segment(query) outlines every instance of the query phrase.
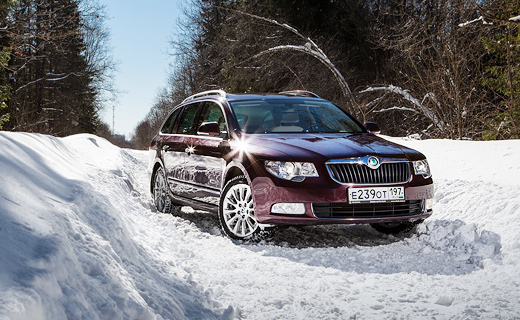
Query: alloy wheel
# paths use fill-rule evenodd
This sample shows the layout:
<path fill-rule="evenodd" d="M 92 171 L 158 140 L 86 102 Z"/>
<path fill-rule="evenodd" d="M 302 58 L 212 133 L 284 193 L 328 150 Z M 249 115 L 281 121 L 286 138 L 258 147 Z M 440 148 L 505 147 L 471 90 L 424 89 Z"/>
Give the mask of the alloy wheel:
<path fill-rule="evenodd" d="M 254 205 L 250 187 L 244 183 L 239 183 L 231 186 L 224 195 L 222 206 L 222 215 L 223 221 L 229 232 L 231 232 L 234 237 L 239 238 L 245 238 L 251 235 L 257 231 L 259 227 L 254 214 Z"/>
<path fill-rule="evenodd" d="M 161 168 L 156 171 L 154 182 L 153 195 L 154 203 L 158 211 L 168 213 L 170 209 L 171 205 L 171 201 L 169 197 L 166 182 L 164 175 L 164 170 Z"/>

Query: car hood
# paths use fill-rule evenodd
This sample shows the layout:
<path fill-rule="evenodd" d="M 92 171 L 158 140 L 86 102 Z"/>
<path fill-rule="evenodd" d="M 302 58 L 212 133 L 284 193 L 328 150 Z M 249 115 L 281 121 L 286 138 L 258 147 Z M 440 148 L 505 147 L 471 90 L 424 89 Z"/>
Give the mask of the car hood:
<path fill-rule="evenodd" d="M 358 133 L 356 134 L 286 134 L 282 135 L 268 134 L 262 134 L 248 135 L 244 138 L 249 146 L 249 151 L 265 158 L 278 157 L 285 155 L 283 160 L 290 160 L 288 157 L 295 161 L 301 161 L 324 162 L 334 159 L 356 158 L 371 155 L 377 156 L 383 158 L 390 158 L 407 159 L 412 161 L 425 158 L 420 152 L 388 141 L 371 133 Z"/>

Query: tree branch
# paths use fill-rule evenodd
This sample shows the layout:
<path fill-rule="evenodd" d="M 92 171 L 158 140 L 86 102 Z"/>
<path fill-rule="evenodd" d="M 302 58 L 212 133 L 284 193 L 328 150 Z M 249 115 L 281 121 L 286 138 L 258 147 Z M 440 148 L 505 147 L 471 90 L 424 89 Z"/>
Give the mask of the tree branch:
<path fill-rule="evenodd" d="M 410 102 L 414 105 L 441 130 L 444 131 L 446 126 L 444 122 L 439 119 L 437 115 L 426 107 L 418 100 L 411 95 L 409 91 L 395 86 L 391 85 L 386 87 L 370 87 L 360 92 L 361 93 L 371 92 L 378 91 L 386 91 L 398 94 L 402 96 L 406 100 Z"/>
<path fill-rule="evenodd" d="M 332 71 L 336 79 L 339 83 L 345 96 L 350 99 L 354 106 L 359 107 L 349 86 L 342 74 L 335 66 L 326 55 L 316 44 L 313 40 L 303 35 L 295 28 L 287 24 L 283 24 L 275 20 L 259 16 L 249 13 L 219 6 L 216 6 L 217 8 L 234 12 L 256 19 L 262 20 L 288 30 L 296 35 L 306 41 L 304 46 L 287 45 L 274 47 L 261 52 L 253 57 L 254 58 L 262 55 L 268 53 L 285 50 L 294 50 L 306 53 L 318 59 Z"/>

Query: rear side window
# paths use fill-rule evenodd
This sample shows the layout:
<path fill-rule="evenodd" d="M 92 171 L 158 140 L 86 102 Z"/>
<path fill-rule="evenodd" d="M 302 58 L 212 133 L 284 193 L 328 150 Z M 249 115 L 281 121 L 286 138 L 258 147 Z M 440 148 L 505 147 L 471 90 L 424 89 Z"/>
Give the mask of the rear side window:
<path fill-rule="evenodd" d="M 171 114 L 166 121 L 161 129 L 161 133 L 167 134 L 171 134 L 173 131 L 174 124 L 177 117 L 182 109 L 183 108 L 178 108 L 172 113 Z"/>
<path fill-rule="evenodd" d="M 177 127 L 174 131 L 178 134 L 196 134 L 195 121 L 200 104 L 201 103 L 195 103 L 186 106 L 183 110 L 178 123 Z"/>

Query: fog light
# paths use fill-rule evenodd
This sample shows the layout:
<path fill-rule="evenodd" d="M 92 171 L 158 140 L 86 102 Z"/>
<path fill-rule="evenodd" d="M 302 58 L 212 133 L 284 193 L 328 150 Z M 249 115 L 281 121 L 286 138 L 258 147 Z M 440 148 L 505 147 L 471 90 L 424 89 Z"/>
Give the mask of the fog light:
<path fill-rule="evenodd" d="M 277 203 L 272 206 L 271 213 L 278 214 L 291 214 L 298 215 L 305 214 L 305 205 L 302 203 Z"/>
<path fill-rule="evenodd" d="M 433 206 L 433 199 L 426 199 L 425 202 L 425 211 L 429 211 L 432 210 Z"/>

